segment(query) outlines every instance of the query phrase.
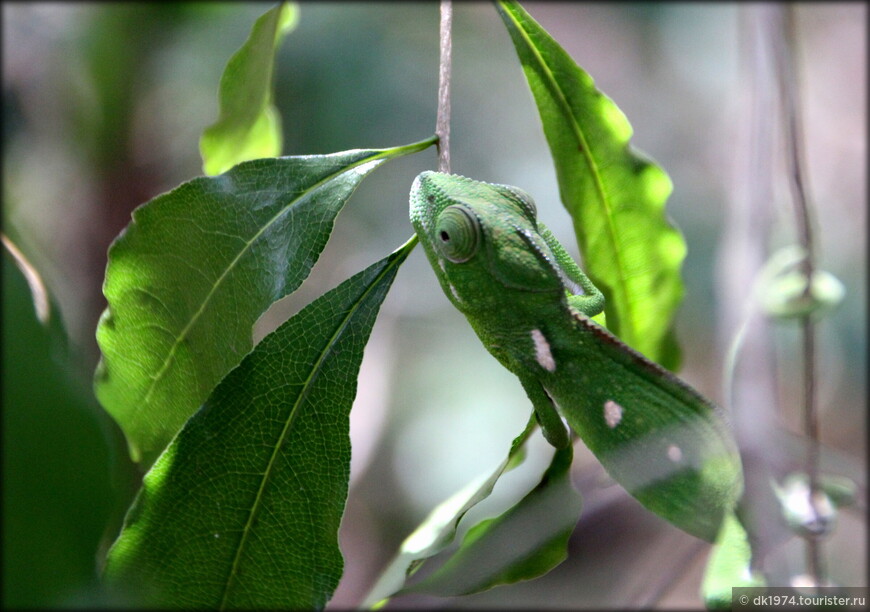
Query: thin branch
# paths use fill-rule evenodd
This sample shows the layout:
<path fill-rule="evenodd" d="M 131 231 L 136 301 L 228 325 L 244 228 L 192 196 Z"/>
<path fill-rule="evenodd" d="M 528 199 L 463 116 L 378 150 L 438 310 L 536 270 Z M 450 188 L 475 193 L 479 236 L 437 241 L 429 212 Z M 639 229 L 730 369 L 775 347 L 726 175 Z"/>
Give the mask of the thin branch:
<path fill-rule="evenodd" d="M 442 0 L 440 6 L 440 54 L 439 77 L 438 106 L 435 132 L 438 137 L 438 150 L 439 156 L 438 171 L 444 173 L 450 173 L 450 147 L 449 143 L 450 123 L 450 93 L 451 71 L 452 33 L 452 0 Z"/>
<path fill-rule="evenodd" d="M 814 264 L 815 252 L 810 209 L 805 184 L 805 166 L 803 158 L 804 150 L 799 101 L 799 82 L 795 64 L 797 48 L 797 39 L 794 20 L 794 6 L 778 5 L 776 9 L 775 48 L 784 119 L 784 135 L 786 147 L 788 169 L 793 202 L 795 207 L 795 220 L 797 225 L 799 242 L 806 252 L 805 271 L 810 276 Z"/>
<path fill-rule="evenodd" d="M 811 294 L 815 264 L 815 250 L 811 212 L 806 189 L 806 174 L 803 156 L 804 151 L 799 102 L 799 83 L 795 64 L 797 52 L 797 40 L 793 6 L 777 5 L 775 15 L 775 27 L 771 29 L 775 36 L 775 47 L 784 120 L 784 132 L 789 180 L 794 208 L 799 241 L 806 254 L 802 267 L 806 280 L 804 292 L 807 297 Z M 810 439 L 805 468 L 809 479 L 809 503 L 818 515 L 816 507 L 820 489 L 818 481 L 819 443 L 820 436 L 818 414 L 815 398 L 816 394 L 816 371 L 815 327 L 810 314 L 801 319 L 803 354 L 803 417 L 805 434 Z M 807 549 L 807 570 L 816 585 L 820 585 L 825 578 L 820 539 L 814 535 L 808 535 L 806 539 Z"/>

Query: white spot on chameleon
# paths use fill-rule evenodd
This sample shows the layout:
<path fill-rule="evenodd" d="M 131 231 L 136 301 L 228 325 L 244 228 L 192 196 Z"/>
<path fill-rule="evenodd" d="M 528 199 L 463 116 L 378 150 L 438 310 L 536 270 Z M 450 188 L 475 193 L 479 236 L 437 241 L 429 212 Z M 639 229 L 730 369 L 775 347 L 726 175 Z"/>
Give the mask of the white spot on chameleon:
<path fill-rule="evenodd" d="M 556 364 L 551 352 L 549 343 L 542 333 L 538 328 L 531 330 L 531 336 L 534 343 L 536 360 L 546 371 L 553 372 L 556 370 Z"/>
<path fill-rule="evenodd" d="M 616 427 L 621 421 L 624 409 L 621 405 L 612 400 L 607 400 L 604 405 L 604 416 L 606 424 L 612 429 Z"/>
<path fill-rule="evenodd" d="M 456 289 L 452 284 L 448 283 L 448 285 L 452 294 L 456 301 L 460 302 L 462 301 Z"/>
<path fill-rule="evenodd" d="M 440 258 L 437 259 L 439 267 L 442 271 L 442 272 L 446 273 L 446 265 L 444 260 Z"/>
<path fill-rule="evenodd" d="M 679 462 L 682 458 L 682 452 L 680 448 L 676 445 L 673 444 L 668 447 L 667 452 L 668 457 L 671 461 L 675 463 Z"/>

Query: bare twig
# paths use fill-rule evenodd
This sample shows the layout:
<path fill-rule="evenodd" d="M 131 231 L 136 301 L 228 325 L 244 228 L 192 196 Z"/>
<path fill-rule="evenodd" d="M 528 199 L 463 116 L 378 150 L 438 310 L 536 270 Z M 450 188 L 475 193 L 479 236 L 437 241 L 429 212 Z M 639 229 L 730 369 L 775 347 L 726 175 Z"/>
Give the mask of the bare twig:
<path fill-rule="evenodd" d="M 450 92 L 451 70 L 452 32 L 452 0 L 442 0 L 440 6 L 440 54 L 439 77 L 438 106 L 435 132 L 439 139 L 438 143 L 439 161 L 438 168 L 439 172 L 450 173 L 450 148 L 449 144 L 450 122 Z"/>

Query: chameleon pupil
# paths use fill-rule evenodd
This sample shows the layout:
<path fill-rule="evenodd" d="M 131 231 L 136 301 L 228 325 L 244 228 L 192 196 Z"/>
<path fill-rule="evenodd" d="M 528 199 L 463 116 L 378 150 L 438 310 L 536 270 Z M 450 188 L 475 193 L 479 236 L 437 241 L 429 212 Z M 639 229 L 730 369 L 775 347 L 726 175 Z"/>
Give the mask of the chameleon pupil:
<path fill-rule="evenodd" d="M 469 260 L 474 254 L 479 246 L 480 232 L 478 221 L 470 211 L 459 205 L 450 205 L 442 212 L 437 221 L 436 230 L 438 248 L 443 256 L 453 263 L 461 263 Z"/>

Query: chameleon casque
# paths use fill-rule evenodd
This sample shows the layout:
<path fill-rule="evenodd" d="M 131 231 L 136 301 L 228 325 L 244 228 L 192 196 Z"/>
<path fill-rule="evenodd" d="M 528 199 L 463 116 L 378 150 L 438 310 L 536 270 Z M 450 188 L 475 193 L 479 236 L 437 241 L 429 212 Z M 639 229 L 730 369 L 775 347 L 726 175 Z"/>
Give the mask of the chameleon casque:
<path fill-rule="evenodd" d="M 477 181 L 453 174 L 424 172 L 415 179 L 410 194 L 410 219 L 446 296 L 466 318 L 489 352 L 519 379 L 534 408 L 545 437 L 557 449 L 571 443 L 560 414 L 605 467 L 609 475 L 650 510 L 697 537 L 713 542 L 725 513 L 734 507 L 743 487 L 741 465 L 729 427 L 721 410 L 671 373 L 636 352 L 589 318 L 604 309 L 604 298 L 538 217 L 533 198 L 517 187 Z"/>

